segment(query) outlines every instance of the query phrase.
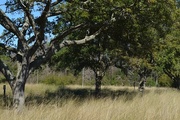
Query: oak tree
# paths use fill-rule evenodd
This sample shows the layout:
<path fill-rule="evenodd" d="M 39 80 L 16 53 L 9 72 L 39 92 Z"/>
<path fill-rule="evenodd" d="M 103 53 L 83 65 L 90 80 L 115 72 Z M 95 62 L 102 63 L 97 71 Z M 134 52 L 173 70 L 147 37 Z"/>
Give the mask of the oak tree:
<path fill-rule="evenodd" d="M 107 67 L 102 67 L 104 62 L 100 58 L 106 54 L 107 58 L 114 58 L 112 59 L 107 59 L 110 61 L 105 66 L 109 64 L 114 62 L 114 64 L 125 62 L 123 63 L 127 64 L 133 58 L 142 59 L 147 62 L 151 59 L 155 44 L 158 44 L 158 39 L 163 37 L 170 31 L 170 27 L 173 22 L 173 14 L 170 12 L 174 12 L 175 7 L 175 3 L 171 0 L 165 2 L 160 0 L 146 1 L 142 1 L 134 0 L 136 1 L 128 0 L 130 1 L 123 0 L 125 1 L 114 0 L 106 2 L 102 0 L 98 0 L 95 2 L 90 3 L 95 6 L 88 9 L 92 11 L 89 14 L 84 12 L 84 15 L 90 18 L 91 23 L 95 23 L 99 21 L 104 21 L 111 16 L 113 23 L 94 40 L 86 46 L 75 46 L 75 48 L 66 48 L 65 51 L 60 51 L 60 53 L 55 55 L 52 61 L 60 64 L 59 67 L 70 67 L 78 70 L 88 66 L 93 69 L 96 75 L 97 68 L 99 71 L 101 67 L 102 69 Z M 82 34 L 83 35 L 87 33 L 77 31 L 79 32 L 77 33 L 71 36 L 71 38 L 75 36 L 81 38 Z M 94 28 L 88 29 L 87 34 L 92 33 L 97 26 L 92 27 Z M 98 92 L 100 87 L 97 87 L 100 82 L 96 86 Z M 105 73 L 105 69 L 100 70 L 104 70 L 99 73 Z M 78 18 L 75 22 L 81 21 Z M 103 64 L 99 65 L 100 60 Z M 121 69 L 123 69 L 122 65 L 120 65 Z M 102 14 L 105 12 L 107 14 Z M 138 64 L 134 62 L 133 64 Z M 101 79 L 103 74 L 101 74 Z M 93 45 L 93 43 L 97 45 Z M 99 14 L 92 14 L 97 13 Z"/>
<path fill-rule="evenodd" d="M 41 1 L 37 0 L 8 0 L 5 4 L 6 9 L 0 9 L 0 25 L 4 27 L 4 32 L 2 33 L 1 38 L 0 47 L 7 52 L 6 54 L 14 61 L 16 61 L 17 67 L 17 71 L 15 76 L 10 69 L 0 57 L 0 70 L 5 77 L 10 86 L 12 90 L 13 96 L 13 104 L 15 108 L 20 109 L 24 106 L 24 102 L 25 100 L 24 96 L 25 86 L 27 79 L 31 73 L 41 65 L 47 62 L 55 52 L 59 50 L 65 46 L 76 44 L 83 44 L 89 41 L 94 39 L 99 33 L 107 27 L 111 20 L 111 18 L 104 21 L 97 21 L 96 23 L 92 23 L 88 18 L 87 15 L 90 11 L 87 9 L 87 5 L 90 5 L 89 1 L 77 1 L 55 0 L 57 1 L 45 0 Z M 68 36 L 78 31 L 85 31 L 94 25 L 98 26 L 93 33 L 87 35 L 85 34 L 77 40 L 73 39 L 69 39 Z M 79 22 L 73 22 L 79 19 Z"/>

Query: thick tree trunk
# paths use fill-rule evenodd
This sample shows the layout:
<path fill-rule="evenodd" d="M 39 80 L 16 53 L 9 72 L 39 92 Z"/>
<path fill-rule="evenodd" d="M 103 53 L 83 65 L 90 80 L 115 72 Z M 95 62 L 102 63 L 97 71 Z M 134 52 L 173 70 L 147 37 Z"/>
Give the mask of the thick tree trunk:
<path fill-rule="evenodd" d="M 13 93 L 13 105 L 15 109 L 19 111 L 22 110 L 23 106 L 24 108 L 25 98 L 24 92 L 25 88 L 25 83 L 23 79 L 19 79 L 21 80 L 17 80 L 14 86 Z"/>
<path fill-rule="evenodd" d="M 24 106 L 25 101 L 25 97 L 24 93 L 25 91 L 25 87 L 26 81 L 29 75 L 29 71 L 28 67 L 29 68 L 26 59 L 25 58 L 23 62 L 17 62 L 18 70 L 15 83 L 14 84 L 13 91 L 12 89 L 13 95 L 13 105 L 16 110 L 21 111 Z"/>
<path fill-rule="evenodd" d="M 99 71 L 98 71 L 94 74 L 96 74 L 95 79 L 96 80 L 95 87 L 95 95 L 96 97 L 100 97 L 101 87 L 102 80 L 103 76 L 101 72 Z"/>
<path fill-rule="evenodd" d="M 102 76 L 97 76 L 96 78 L 95 91 L 95 96 L 98 96 L 96 97 L 100 96 L 101 88 L 101 86 Z"/>

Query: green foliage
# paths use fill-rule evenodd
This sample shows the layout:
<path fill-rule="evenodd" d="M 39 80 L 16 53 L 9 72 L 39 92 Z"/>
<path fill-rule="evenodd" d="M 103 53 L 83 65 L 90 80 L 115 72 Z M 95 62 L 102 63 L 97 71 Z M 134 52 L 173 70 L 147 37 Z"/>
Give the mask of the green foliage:
<path fill-rule="evenodd" d="M 160 39 L 157 50 L 154 54 L 155 59 L 160 68 L 168 75 L 170 79 L 174 82 L 179 79 L 180 79 L 180 60 L 180 33 L 179 28 L 180 30 L 180 26 L 179 21 L 180 23 L 180 19 L 179 8 L 176 12 L 175 17 L 176 18 L 174 23 L 172 27 L 171 28 L 171 32 L 169 34 L 168 33 L 164 39 Z M 164 81 L 168 84 L 169 87 L 169 82 Z M 178 84 L 177 86 L 179 86 Z"/>
<path fill-rule="evenodd" d="M 159 78 L 159 82 L 158 80 L 159 86 L 164 87 L 171 87 L 172 86 L 172 82 L 173 82 L 166 74 L 162 74 Z"/>
<path fill-rule="evenodd" d="M 130 5 L 134 2 L 132 1 L 127 2 L 123 1 L 125 9 L 124 13 L 125 11 L 124 16 L 119 17 L 122 11 L 117 11 L 120 13 L 116 13 L 115 16 L 117 20 L 113 25 L 109 32 L 112 38 L 116 40 L 117 41 L 117 45 L 119 45 L 119 48 L 126 53 L 127 53 L 132 56 L 133 55 L 140 57 L 145 57 L 152 52 L 153 46 L 153 45 L 159 37 L 163 37 L 169 30 L 169 26 L 171 26 L 173 22 L 173 17 L 170 11 L 175 9 L 171 0 L 167 1 L 156 1 L 148 3 L 146 2 L 137 2 L 135 6 L 131 7 L 127 6 Z"/>
<path fill-rule="evenodd" d="M 1 74 L 0 77 L 0 83 L 4 83 L 6 80 Z"/>
<path fill-rule="evenodd" d="M 164 36 L 169 30 L 169 26 L 171 26 L 173 21 L 173 16 L 170 12 L 174 11 L 175 7 L 172 0 L 164 1 L 160 1 L 156 0 L 148 2 L 142 2 L 140 1 L 136 2 L 132 0 L 128 1 L 125 0 L 121 1 L 116 0 L 110 1 L 98 0 L 93 2 L 89 2 L 85 5 L 77 1 L 69 2 L 65 5 L 69 13 L 64 13 L 63 15 L 68 21 L 71 17 L 71 21 L 73 18 L 73 23 L 70 22 L 69 24 L 62 25 L 64 19 L 59 19 L 59 23 L 57 26 L 56 32 L 61 32 L 62 29 L 59 29 L 60 27 L 64 29 L 68 28 L 71 24 L 75 25 L 82 21 L 89 23 L 88 29 L 91 34 L 99 28 L 99 23 L 106 21 L 112 18 L 116 20 L 104 31 L 92 42 L 83 46 L 74 46 L 74 48 L 67 48 L 62 50 L 51 59 L 53 60 L 55 65 L 62 68 L 67 67 L 73 68 L 78 71 L 87 66 L 93 69 L 100 66 L 98 62 L 92 59 L 97 59 L 99 55 L 106 55 L 110 58 L 115 57 L 113 58 L 120 59 L 125 57 L 130 59 L 135 57 L 145 59 L 149 58 L 151 55 L 153 50 L 153 46 L 159 38 Z M 75 39 L 74 38 L 80 39 L 87 33 L 84 31 L 77 31 L 69 36 L 67 37 Z M 83 12 L 82 9 L 86 9 Z M 80 16 L 82 16 L 80 20 Z"/>
<path fill-rule="evenodd" d="M 54 74 L 50 74 L 52 75 L 49 75 L 42 80 L 40 80 L 41 83 L 48 84 L 59 85 L 61 86 L 73 84 L 80 82 L 76 79 L 78 78 L 72 75 L 63 75 L 59 76 Z"/>
<path fill-rule="evenodd" d="M 4 49 L 0 47 L 0 55 L 6 54 L 5 53 Z"/>
<path fill-rule="evenodd" d="M 115 78 L 113 78 L 111 79 L 106 76 L 105 76 L 102 81 L 102 85 L 122 85 L 122 82 L 119 80 Z"/>
<path fill-rule="evenodd" d="M 3 62 L 4 60 L 4 63 L 8 66 L 10 70 L 13 70 L 11 71 L 15 74 L 17 72 L 16 69 L 17 67 L 14 61 L 12 61 L 9 57 L 4 54 L 2 55 L 0 55 L 0 58 Z"/>
<path fill-rule="evenodd" d="M 107 68 L 109 65 L 109 61 L 111 56 L 108 50 L 109 48 L 107 45 L 109 42 L 106 41 L 106 39 L 98 39 L 98 41 L 96 40 L 80 46 L 76 45 L 72 47 L 70 47 L 64 48 L 55 55 L 52 58 L 50 63 L 52 64 L 50 65 L 54 65 L 59 69 L 64 69 L 68 67 L 69 68 L 75 71 L 75 73 L 81 72 L 82 68 L 87 67 L 91 68 L 94 72 L 98 69 L 102 69 L 103 71 L 104 72 Z M 107 43 L 105 43 L 99 41 L 103 41 Z"/>
<path fill-rule="evenodd" d="M 67 39 L 82 39 L 86 35 L 91 35 L 101 27 L 106 25 L 106 29 L 93 41 L 81 46 L 75 45 L 72 49 L 72 47 L 63 48 L 51 59 L 51 63 L 59 69 L 70 68 L 79 71 L 84 67 L 99 68 L 103 63 L 103 65 L 109 62 L 104 60 L 100 61 L 101 56 L 105 56 L 111 63 L 115 57 L 117 61 L 123 59 L 126 63 L 130 61 L 138 70 L 144 67 L 152 68 L 151 67 L 148 62 L 152 60 L 150 55 L 155 54 L 155 59 L 162 69 L 165 68 L 169 70 L 174 74 L 179 74 L 180 66 L 180 62 L 179 31 L 179 20 L 177 20 L 179 11 L 176 11 L 176 5 L 173 0 L 148 0 L 144 1 L 130 0 L 87 0 L 85 3 L 81 0 L 69 0 L 61 2 L 58 6 L 50 9 L 51 13 L 56 10 L 62 11 L 62 14 L 54 17 L 53 21 L 48 21 L 46 24 L 43 35 L 47 33 L 54 34 L 54 36 L 61 36 L 58 42 Z M 56 76 L 49 76 L 44 81 L 48 84 L 70 84 L 62 81 L 69 78 L 60 78 Z M 44 4 L 38 1 L 36 2 L 31 0 L 26 2 L 24 1 L 25 5 L 33 5 L 32 2 L 36 5 L 40 4 L 37 8 L 33 6 L 27 8 L 32 15 L 31 11 L 35 11 L 42 12 Z M 19 6 L 15 3 L 18 1 L 7 0 L 7 12 L 14 12 Z M 22 27 L 24 17 L 12 21 L 17 26 Z M 30 27 L 27 31 L 25 36 L 32 37 L 34 28 L 30 25 Z M 70 29 L 73 27 L 80 24 L 85 24 L 85 26 L 79 29 Z M 5 56 L 0 57 L 8 62 L 7 64 L 14 67 Z M 12 37 L 11 33 L 6 35 L 10 35 L 5 39 L 14 41 L 14 39 L 7 39 Z M 111 84 L 116 84 L 114 77 L 110 83 Z M 153 53 L 154 49 L 156 49 L 156 44 L 159 52 Z M 174 22 L 176 21 L 172 30 L 171 26 Z M 36 19 L 35 24 L 39 20 L 32 16 Z M 44 27 L 37 26 L 37 28 L 42 28 Z M 75 81 L 73 79 L 69 81 Z M 4 32 L 8 33 L 9 31 Z"/>
<path fill-rule="evenodd" d="M 148 78 L 146 81 L 146 86 L 150 86 L 151 87 L 156 85 L 156 83 L 154 79 L 152 78 Z"/>

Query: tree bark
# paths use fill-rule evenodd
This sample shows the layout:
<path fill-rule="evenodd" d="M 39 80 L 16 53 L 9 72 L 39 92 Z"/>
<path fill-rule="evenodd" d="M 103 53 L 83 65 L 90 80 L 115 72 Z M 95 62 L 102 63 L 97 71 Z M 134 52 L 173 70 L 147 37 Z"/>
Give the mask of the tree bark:
<path fill-rule="evenodd" d="M 139 88 L 138 88 L 140 92 L 143 92 L 145 88 L 146 78 L 141 78 L 140 82 L 139 83 Z"/>
<path fill-rule="evenodd" d="M 0 71 L 4 76 L 9 84 L 11 88 L 12 89 L 13 89 L 15 78 L 14 76 L 6 64 L 0 59 Z"/>
<path fill-rule="evenodd" d="M 96 79 L 95 88 L 95 97 L 100 97 L 101 87 L 102 80 L 103 76 L 102 73 L 99 72 L 101 71 L 97 71 L 95 74 L 95 81 Z"/>
<path fill-rule="evenodd" d="M 17 80 L 14 86 L 13 93 L 13 105 L 15 109 L 19 111 L 23 109 L 25 101 L 25 97 L 24 93 L 25 87 L 25 82 L 22 82 L 25 80 L 22 79 L 18 79 L 20 80 Z"/>
<path fill-rule="evenodd" d="M 169 76 L 173 82 L 172 85 L 172 87 L 180 90 L 180 75 L 179 74 L 175 75 L 171 73 L 171 71 L 167 69 L 163 69 L 163 70 L 165 73 L 165 74 Z"/>
<path fill-rule="evenodd" d="M 25 87 L 26 81 L 29 75 L 29 65 L 27 59 L 24 57 L 20 63 L 21 58 L 17 64 L 18 70 L 15 83 L 14 84 L 13 91 L 12 89 L 13 95 L 13 105 L 16 110 L 21 111 L 23 109 L 25 101 L 25 97 L 24 93 L 25 91 Z"/>

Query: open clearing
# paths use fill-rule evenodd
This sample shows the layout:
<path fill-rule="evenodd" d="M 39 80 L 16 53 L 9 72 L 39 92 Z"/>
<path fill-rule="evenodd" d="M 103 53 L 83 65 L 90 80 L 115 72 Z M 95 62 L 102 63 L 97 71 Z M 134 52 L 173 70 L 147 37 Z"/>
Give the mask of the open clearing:
<path fill-rule="evenodd" d="M 10 106 L 10 100 L 7 106 L 3 106 L 3 98 L 2 100 L 3 93 L 2 89 L 0 92 L 1 99 L 0 114 L 0 120 L 179 120 L 180 118 L 180 91 L 174 89 L 164 88 L 147 88 L 143 94 L 138 92 L 137 89 L 130 87 L 108 86 L 102 86 L 102 93 L 101 97 L 97 99 L 93 97 L 94 87 L 90 86 L 86 86 L 84 87 L 76 85 L 68 86 L 57 86 L 38 84 L 33 85 L 29 84 L 26 87 L 26 106 L 23 111 L 17 114 Z M 10 99 L 11 93 L 9 88 L 7 88 L 7 95 Z M 1 89 L 3 85 L 0 85 Z"/>

